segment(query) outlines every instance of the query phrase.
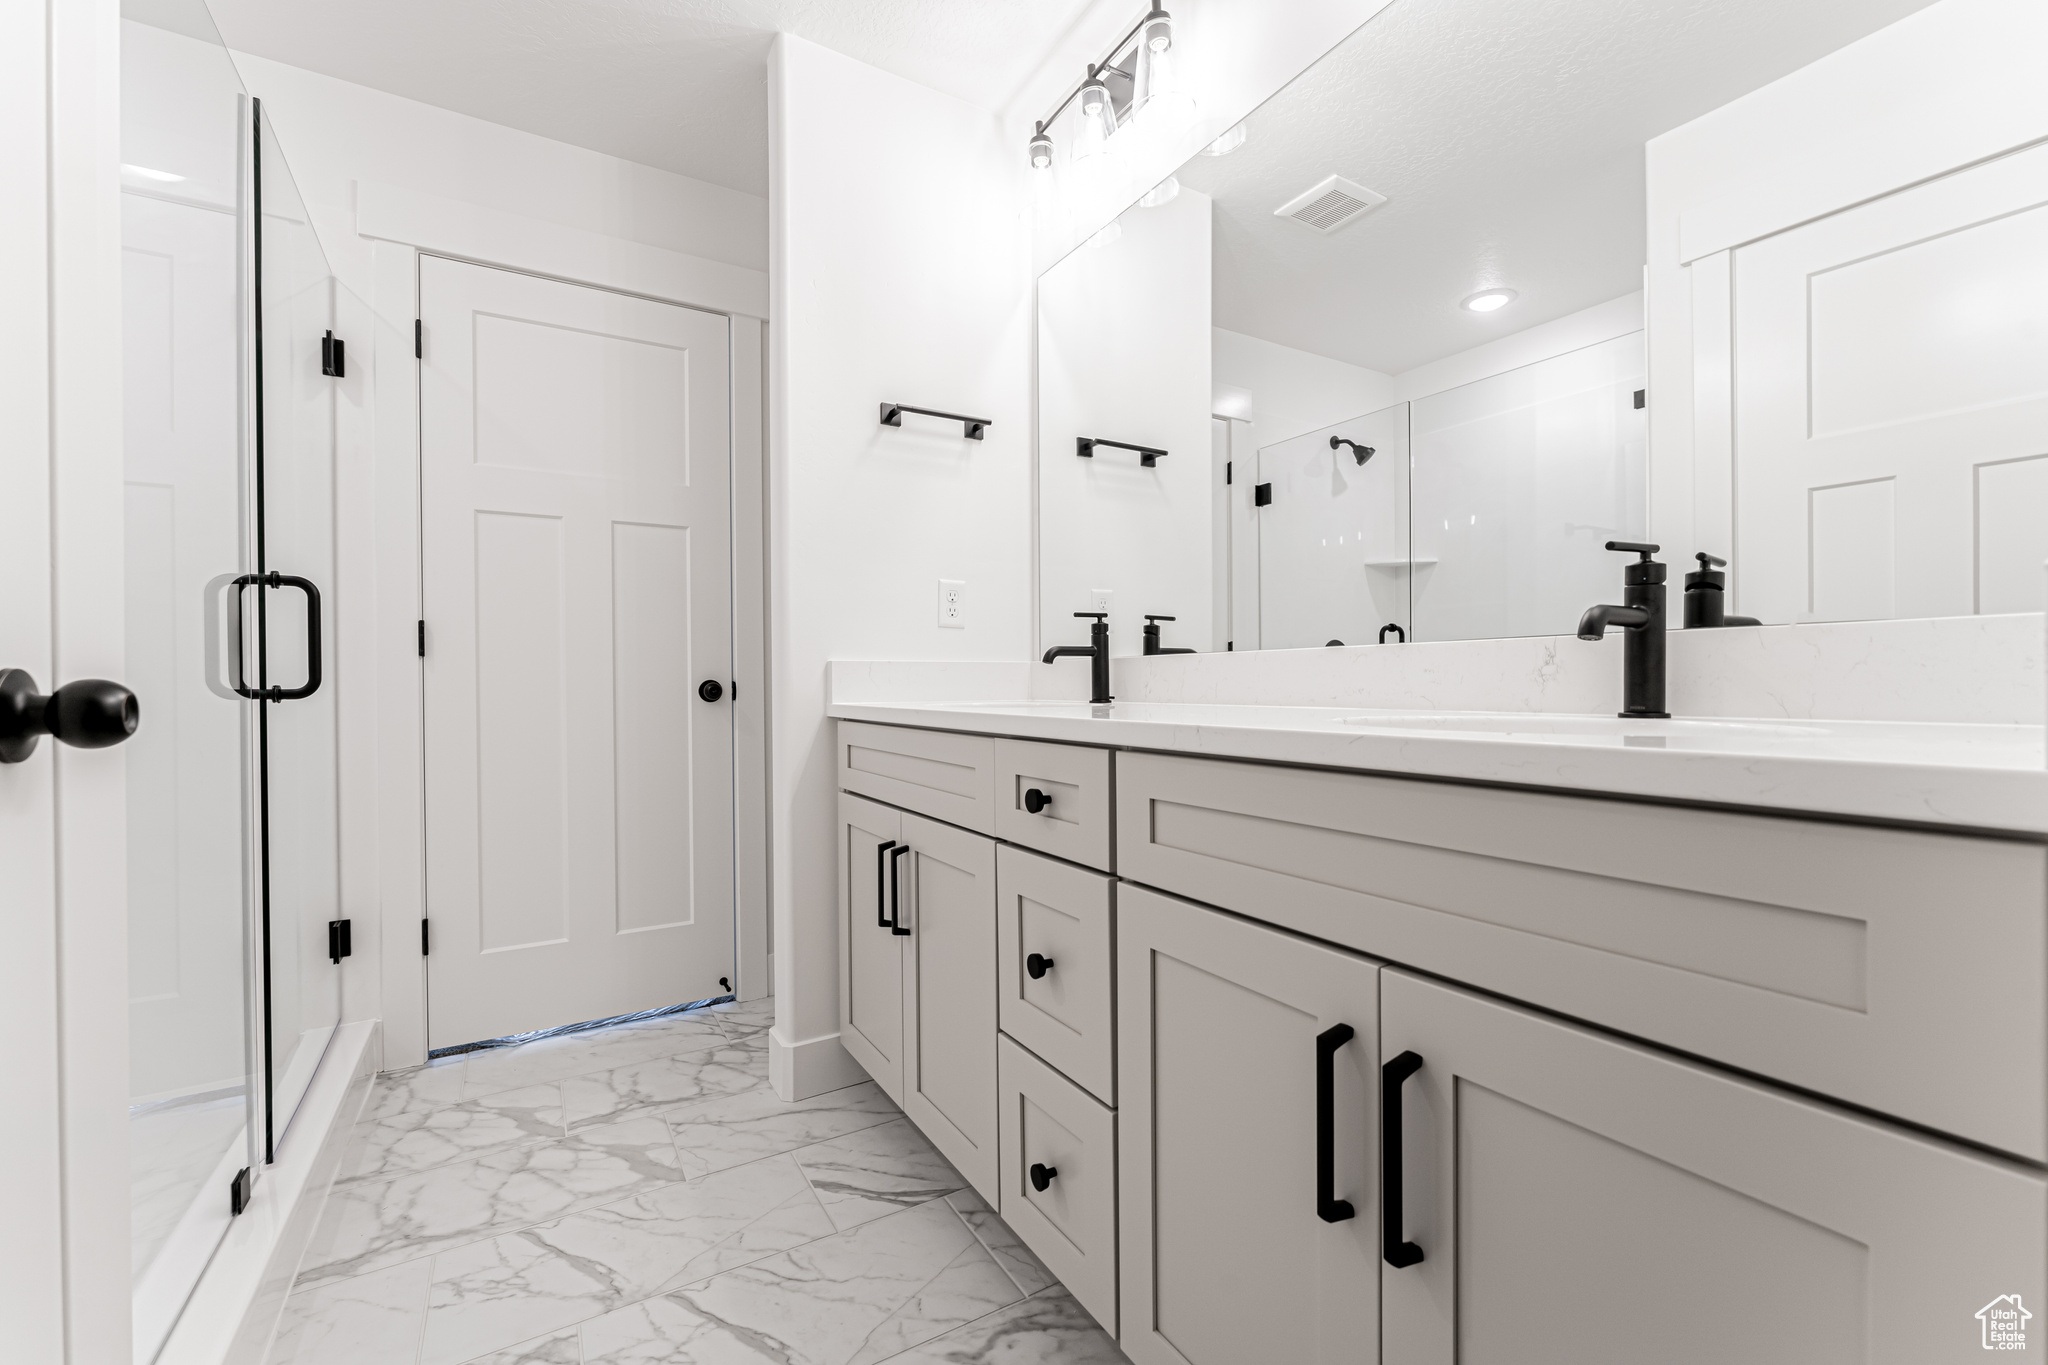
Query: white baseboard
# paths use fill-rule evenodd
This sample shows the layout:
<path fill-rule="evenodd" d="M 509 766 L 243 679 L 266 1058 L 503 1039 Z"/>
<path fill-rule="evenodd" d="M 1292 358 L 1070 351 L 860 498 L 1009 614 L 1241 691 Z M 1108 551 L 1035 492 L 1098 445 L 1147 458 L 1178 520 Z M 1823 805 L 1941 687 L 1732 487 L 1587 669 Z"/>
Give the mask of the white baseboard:
<path fill-rule="evenodd" d="M 865 1081 L 869 1076 L 844 1048 L 837 1032 L 790 1044 L 778 1029 L 770 1031 L 770 1079 L 777 1096 L 785 1101 L 793 1102 Z"/>
<path fill-rule="evenodd" d="M 248 1208 L 232 1222 L 157 1359 L 156 1365 L 261 1365 L 297 1266 L 310 1240 L 351 1131 L 367 1097 L 381 1060 L 379 1022 L 372 1020 L 342 1025 L 336 1030 L 278 1150 L 276 1159 L 255 1185 Z"/>

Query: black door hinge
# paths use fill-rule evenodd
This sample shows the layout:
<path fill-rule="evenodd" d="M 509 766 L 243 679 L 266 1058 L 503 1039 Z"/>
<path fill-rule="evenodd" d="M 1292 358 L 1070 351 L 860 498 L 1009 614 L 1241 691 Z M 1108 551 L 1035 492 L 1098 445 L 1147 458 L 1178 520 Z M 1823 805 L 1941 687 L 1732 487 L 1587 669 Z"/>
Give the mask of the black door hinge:
<path fill-rule="evenodd" d="M 417 646 L 418 656 L 422 658 L 426 657 L 425 624 L 423 618 L 417 622 Z"/>
<path fill-rule="evenodd" d="M 328 330 L 323 337 L 321 343 L 321 357 L 322 375 L 330 377 L 345 377 L 344 352 L 344 340 L 335 337 L 332 331 Z"/>
<path fill-rule="evenodd" d="M 1226 485 L 1232 484 L 1233 475 L 1233 461 L 1226 461 Z"/>
<path fill-rule="evenodd" d="M 347 918 L 328 921 L 328 952 L 331 962 L 338 964 L 342 959 L 352 955 L 351 921 Z"/>
<path fill-rule="evenodd" d="M 249 1203 L 251 1191 L 251 1169 L 243 1166 L 231 1180 L 230 1189 L 231 1216 L 239 1216 L 245 1211 Z"/>
<path fill-rule="evenodd" d="M 1633 396 L 1633 409 L 1644 409 L 1646 406 L 1646 389 L 1639 389 L 1634 391 Z"/>
<path fill-rule="evenodd" d="M 428 955 L 430 951 L 429 920 L 423 917 L 421 921 L 421 947 L 422 955 Z"/>
<path fill-rule="evenodd" d="M 415 359 L 423 358 L 423 324 L 422 320 L 415 318 Z"/>
<path fill-rule="evenodd" d="M 1268 482 L 1255 485 L 1254 492 L 1254 505 L 1258 507 L 1269 505 L 1273 502 L 1272 484 Z"/>

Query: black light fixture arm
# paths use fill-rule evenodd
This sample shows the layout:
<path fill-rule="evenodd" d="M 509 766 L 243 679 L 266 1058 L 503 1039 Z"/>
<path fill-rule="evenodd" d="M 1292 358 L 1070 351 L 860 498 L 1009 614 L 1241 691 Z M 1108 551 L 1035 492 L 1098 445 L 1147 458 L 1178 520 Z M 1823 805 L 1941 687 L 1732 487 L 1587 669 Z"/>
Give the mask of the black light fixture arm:
<path fill-rule="evenodd" d="M 1132 451 L 1140 454 L 1142 467 L 1155 467 L 1157 459 L 1169 455 L 1168 450 L 1103 438 L 1082 437 L 1077 437 L 1077 456 L 1092 459 L 1095 447 L 1102 446 Z"/>
<path fill-rule="evenodd" d="M 1349 446 L 1358 465 L 1363 466 L 1376 452 L 1376 448 L 1362 445 L 1348 438 L 1333 435 L 1329 439 L 1330 448 L 1334 451 L 1343 447 Z"/>
<path fill-rule="evenodd" d="M 992 424 L 992 420 L 895 403 L 881 402 L 880 407 L 880 424 L 895 427 L 902 427 L 902 413 L 908 412 L 961 422 L 963 426 L 963 434 L 968 439 L 983 440 L 986 428 Z"/>

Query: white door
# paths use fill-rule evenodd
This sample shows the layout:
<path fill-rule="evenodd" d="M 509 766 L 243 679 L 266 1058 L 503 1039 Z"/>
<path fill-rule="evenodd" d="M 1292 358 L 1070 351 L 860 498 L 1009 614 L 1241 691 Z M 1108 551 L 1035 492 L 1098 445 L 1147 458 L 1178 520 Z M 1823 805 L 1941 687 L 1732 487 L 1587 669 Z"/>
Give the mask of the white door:
<path fill-rule="evenodd" d="M 422 548 L 430 1048 L 720 996 L 734 973 L 729 512 L 730 424 L 728 321 L 719 315 L 428 256 L 421 261 Z"/>
<path fill-rule="evenodd" d="M 1126 884 L 1119 888 L 1117 938 L 1119 1102 L 1120 1345 L 1138 1365 L 1237 1365 L 1241 1362 L 1366 1365 L 1380 1359 L 1376 1136 L 1380 967 L 1374 961 Z"/>
<path fill-rule="evenodd" d="M 1978 1311 L 2005 1294 L 2036 1304 L 2048 1290 L 2048 1188 L 2040 1173 L 1716 1072 L 1486 998 L 1390 970 L 1381 975 L 1381 1059 L 1420 1058 L 1401 1086 L 1401 1161 L 1387 1175 L 1403 1192 L 1399 1238 L 1421 1250 L 1419 1263 L 1381 1266 L 1385 1360 L 1403 1365 L 1729 1365 L 1930 1365 L 1983 1359 Z"/>
<path fill-rule="evenodd" d="M 2036 147 L 1905 190 L 1741 248 L 1734 253 L 1736 528 L 1734 609 L 1769 623 L 2041 610 L 2048 545 L 2048 147 Z"/>
<path fill-rule="evenodd" d="M 997 1155 L 996 843 L 992 839 L 907 813 L 902 818 L 902 841 L 907 847 L 902 913 L 898 915 L 905 979 L 902 1108 L 962 1174 L 991 1204 L 999 1202 Z"/>

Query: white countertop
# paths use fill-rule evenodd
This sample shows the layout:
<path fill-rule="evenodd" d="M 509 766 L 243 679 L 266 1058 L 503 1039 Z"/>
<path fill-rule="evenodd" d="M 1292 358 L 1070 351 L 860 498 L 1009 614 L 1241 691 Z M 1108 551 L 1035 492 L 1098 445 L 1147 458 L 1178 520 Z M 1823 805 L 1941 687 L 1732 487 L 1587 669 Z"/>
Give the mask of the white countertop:
<path fill-rule="evenodd" d="M 2041 725 L 1778 719 L 1623 721 L 1611 715 L 1390 710 L 1349 707 L 1161 702 L 916 702 L 842 701 L 828 707 L 834 718 L 1075 743 L 1580 791 L 2048 836 L 2048 754 Z"/>

